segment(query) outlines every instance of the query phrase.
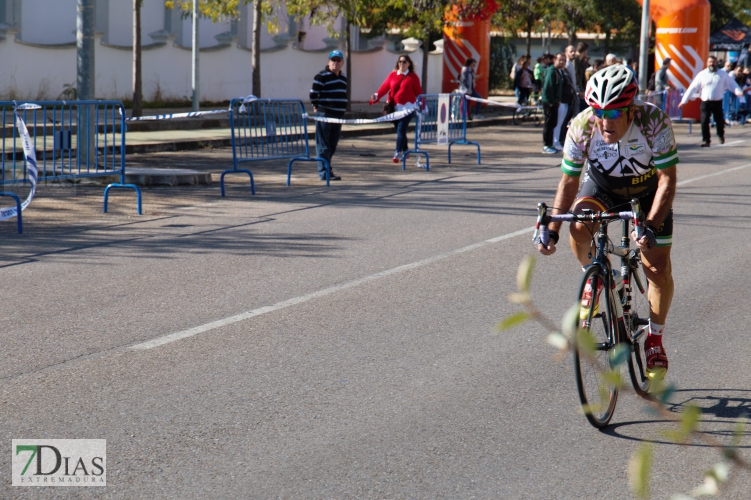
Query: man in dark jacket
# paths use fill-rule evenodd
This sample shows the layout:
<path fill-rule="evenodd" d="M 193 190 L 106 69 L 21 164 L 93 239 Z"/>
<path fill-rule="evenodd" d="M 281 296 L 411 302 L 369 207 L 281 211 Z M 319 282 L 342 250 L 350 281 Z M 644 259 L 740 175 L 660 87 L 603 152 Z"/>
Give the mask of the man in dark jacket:
<path fill-rule="evenodd" d="M 584 99 L 584 92 L 586 88 L 587 79 L 586 76 L 586 70 L 588 66 L 588 44 L 585 42 L 579 42 L 576 47 L 576 57 L 574 60 L 574 65 L 576 77 L 575 85 L 578 91 L 579 105 L 579 109 L 572 115 L 574 115 L 588 107 Z"/>
<path fill-rule="evenodd" d="M 557 53 L 554 59 L 554 64 L 545 69 L 541 98 L 544 113 L 543 136 L 543 140 L 544 146 L 542 152 L 545 154 L 556 154 L 557 150 L 553 148 L 553 131 L 556 126 L 558 117 L 558 107 L 561 101 L 562 93 L 562 73 L 566 64 L 566 58 L 563 53 Z"/>
<path fill-rule="evenodd" d="M 313 110 L 316 116 L 335 118 L 342 118 L 347 108 L 348 101 L 347 96 L 348 79 L 341 71 L 343 64 L 343 55 L 341 51 L 335 50 L 330 52 L 327 67 L 315 76 L 310 93 L 310 100 L 313 106 Z M 316 121 L 316 156 L 326 159 L 329 164 L 329 172 L 330 180 L 341 180 L 339 176 L 335 175 L 331 166 L 331 159 L 336 150 L 341 133 L 341 124 Z M 324 163 L 318 161 L 318 173 L 321 180 L 326 181 L 326 168 Z"/>

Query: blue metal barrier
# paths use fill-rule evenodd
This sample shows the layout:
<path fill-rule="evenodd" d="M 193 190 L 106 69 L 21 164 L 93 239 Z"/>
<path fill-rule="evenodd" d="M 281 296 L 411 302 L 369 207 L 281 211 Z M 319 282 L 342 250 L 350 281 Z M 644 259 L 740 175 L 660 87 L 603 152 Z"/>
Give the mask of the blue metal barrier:
<path fill-rule="evenodd" d="M 125 183 L 125 114 L 123 104 L 118 101 L 93 101 L 25 101 L 24 104 L 34 105 L 35 109 L 18 109 L 18 113 L 25 123 L 37 157 L 37 182 L 67 180 L 73 181 L 86 178 L 120 175 L 120 182 L 109 184 L 104 191 L 103 212 L 107 212 L 109 190 L 113 188 L 135 189 L 137 196 L 138 214 L 142 214 L 141 192 L 137 186 Z M 20 133 L 17 128 L 13 113 L 17 103 L 12 101 L 0 101 L 0 123 L 2 127 L 0 166 L 0 188 L 4 189 L 10 186 L 22 186 L 30 183 Z M 21 226 L 21 215 L 19 210 L 19 233 Z M 1 194 L 16 197 L 13 193 Z"/>
<path fill-rule="evenodd" d="M 641 94 L 637 96 L 638 100 L 650 103 L 656 106 L 665 111 L 666 107 L 666 103 L 668 91 L 664 90 L 665 91 L 653 91 L 647 94 Z"/>
<path fill-rule="evenodd" d="M 448 122 L 448 138 L 441 138 L 448 141 L 448 163 L 451 163 L 451 149 L 453 145 L 474 145 L 477 149 L 477 163 L 480 164 L 481 160 L 480 145 L 475 142 L 466 140 L 467 102 L 463 93 L 443 94 L 449 96 L 449 104 L 447 109 L 439 109 L 439 94 L 424 94 L 417 97 L 417 104 L 414 149 L 407 152 L 424 155 L 426 159 L 426 169 L 429 170 L 429 154 L 419 148 L 426 143 L 439 143 L 438 130 L 439 120 Z M 406 169 L 406 154 L 402 159 L 402 169 Z"/>
<path fill-rule="evenodd" d="M 330 166 L 327 160 L 317 157 L 311 157 L 310 153 L 304 104 L 301 100 L 287 99 L 250 99 L 239 98 L 231 100 L 229 116 L 233 157 L 233 169 L 224 171 L 220 176 L 221 196 L 225 196 L 224 178 L 227 173 L 246 172 L 250 178 L 251 193 L 256 194 L 251 170 L 239 168 L 239 163 L 279 159 L 289 159 L 286 185 L 290 185 L 292 166 L 295 161 L 324 162 L 326 169 L 326 186 L 330 185 Z"/>
<path fill-rule="evenodd" d="M 682 113 L 682 109 L 678 107 L 683 97 L 684 91 L 677 89 L 669 91 L 666 95 L 664 110 L 672 122 L 681 123 L 687 123 L 689 126 L 689 134 L 692 134 L 692 124 L 696 121 L 691 118 L 683 118 Z"/>

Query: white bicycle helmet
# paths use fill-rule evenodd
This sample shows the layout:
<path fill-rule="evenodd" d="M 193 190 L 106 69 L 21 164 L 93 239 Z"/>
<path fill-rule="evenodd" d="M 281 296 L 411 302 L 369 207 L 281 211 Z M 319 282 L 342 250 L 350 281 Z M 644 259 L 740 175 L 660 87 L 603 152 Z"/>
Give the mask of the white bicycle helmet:
<path fill-rule="evenodd" d="M 630 105 L 633 101 L 638 93 L 638 86 L 634 80 L 633 74 L 626 66 L 618 64 L 607 67 L 593 74 L 590 78 L 587 84 L 585 94 L 585 99 L 588 104 L 594 108 L 603 109 L 608 109 L 621 108 Z"/>

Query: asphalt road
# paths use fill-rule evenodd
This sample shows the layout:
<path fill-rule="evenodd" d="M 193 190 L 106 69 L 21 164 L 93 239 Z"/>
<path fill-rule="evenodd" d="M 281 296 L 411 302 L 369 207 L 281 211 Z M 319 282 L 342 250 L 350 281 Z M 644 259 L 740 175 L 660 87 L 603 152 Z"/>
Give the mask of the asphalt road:
<path fill-rule="evenodd" d="M 519 262 L 530 253 L 536 201 L 551 201 L 560 173 L 557 158 L 539 155 L 540 130 L 525 125 L 472 131 L 483 148 L 483 165 L 477 166 L 466 148 L 449 167 L 438 149 L 430 173 L 412 168 L 404 173 L 389 164 L 392 136 L 344 140 L 335 167 L 345 179 L 328 190 L 303 169 L 286 189 L 280 167 L 259 166 L 257 197 L 244 191 L 241 178 L 231 186 L 229 198 L 219 198 L 218 187 L 145 191 L 145 216 L 134 216 L 128 193 L 116 195 L 111 215 L 99 215 L 101 188 L 80 187 L 68 197 L 43 196 L 28 210 L 26 234 L 17 236 L 10 221 L 0 225 L 0 498 L 630 498 L 626 469 L 629 458 L 644 441 L 655 440 L 654 499 L 688 492 L 702 482 L 702 472 L 721 459 L 718 453 L 697 442 L 675 445 L 661 435 L 672 424 L 648 412 L 636 396 L 622 394 L 611 427 L 600 433 L 579 412 L 571 356 L 558 361 L 542 327 L 530 323 L 499 335 L 493 327 L 519 307 L 509 303 Z M 700 135 L 678 125 L 680 183 L 675 205 L 674 270 L 676 293 L 664 340 L 671 362 L 668 379 L 679 387 L 669 409 L 677 414 L 689 401 L 704 408 L 703 430 L 727 443 L 735 420 L 751 408 L 749 258 L 751 235 L 749 128 L 730 128 L 725 147 L 699 148 Z M 11 439 L 107 439 L 107 488 L 23 488 L 10 486 Z M 556 323 L 574 299 L 580 270 L 565 245 L 555 256 L 537 259 L 533 299 Z M 221 170 L 227 166 L 227 150 L 137 156 L 131 161 Z M 749 474 L 735 473 L 722 498 L 749 498 Z M 747 457 L 751 439 L 746 431 L 741 448 Z"/>

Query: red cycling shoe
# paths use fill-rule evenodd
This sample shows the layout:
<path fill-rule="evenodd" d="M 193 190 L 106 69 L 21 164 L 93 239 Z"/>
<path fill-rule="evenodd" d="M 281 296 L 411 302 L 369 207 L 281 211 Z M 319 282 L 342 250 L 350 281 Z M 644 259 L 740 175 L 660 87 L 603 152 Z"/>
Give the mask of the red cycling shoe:
<path fill-rule="evenodd" d="M 662 341 L 661 336 L 652 335 L 648 335 L 644 345 L 644 350 L 647 362 L 647 374 L 650 379 L 658 378 L 662 379 L 667 371 L 669 365 L 665 349 L 662 345 Z"/>

